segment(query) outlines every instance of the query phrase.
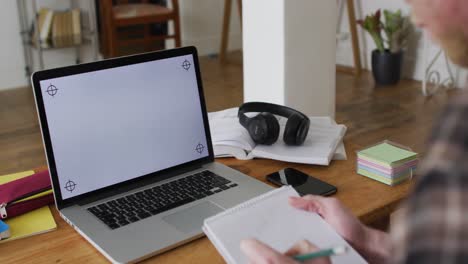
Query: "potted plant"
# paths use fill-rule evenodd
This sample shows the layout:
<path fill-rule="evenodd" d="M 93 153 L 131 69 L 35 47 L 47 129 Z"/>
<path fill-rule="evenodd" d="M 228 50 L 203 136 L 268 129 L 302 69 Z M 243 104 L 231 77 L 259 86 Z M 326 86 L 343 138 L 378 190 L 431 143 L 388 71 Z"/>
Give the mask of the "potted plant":
<path fill-rule="evenodd" d="M 410 32 L 411 26 L 410 20 L 407 16 L 403 16 L 401 10 L 394 12 L 388 10 L 384 10 L 384 22 L 381 21 L 381 12 L 379 9 L 376 13 L 369 15 L 363 20 L 357 22 L 370 34 L 375 43 L 377 48 L 372 53 L 372 70 L 374 78 L 377 84 L 384 86 L 397 84 L 401 78 L 401 74 L 404 54 L 404 49 L 407 44 Z M 382 32 L 386 33 L 384 39 Z"/>

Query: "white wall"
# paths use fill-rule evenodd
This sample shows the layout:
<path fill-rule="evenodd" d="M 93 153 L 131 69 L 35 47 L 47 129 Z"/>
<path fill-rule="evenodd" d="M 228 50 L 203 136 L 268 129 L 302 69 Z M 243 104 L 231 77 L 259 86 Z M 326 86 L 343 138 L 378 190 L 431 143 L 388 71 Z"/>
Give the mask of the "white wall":
<path fill-rule="evenodd" d="M 182 17 L 182 31 L 183 45 L 196 45 L 202 55 L 217 53 L 219 48 L 222 22 L 224 0 L 180 0 L 180 5 Z M 4 89 L 25 86 L 28 82 L 24 72 L 24 61 L 19 32 L 19 26 L 16 0 L 2 0 L 0 8 L 0 32 L 2 32 L 2 42 L 0 42 L 0 89 Z M 356 0 L 356 8 L 357 16 L 361 17 L 380 8 L 396 9 L 400 8 L 409 14 L 409 9 L 404 0 Z M 405 76 L 419 80 L 424 76 L 422 46 L 422 42 L 417 39 L 413 41 L 412 47 L 406 57 L 407 63 L 410 67 L 406 67 Z M 74 49 L 47 51 L 45 63 L 47 68 L 72 64 L 74 60 Z M 229 50 L 240 49 L 242 44 L 237 8 L 233 1 L 231 30 Z M 338 43 L 337 58 L 337 63 L 345 65 L 352 65 L 351 41 L 347 39 Z M 370 38 L 359 29 L 361 40 L 361 51 L 365 67 L 370 68 L 370 53 L 375 46 Z M 60 8 L 65 8 L 68 1 L 61 0 L 37 0 L 39 4 L 49 4 L 56 5 Z M 343 16 L 341 20 L 340 31 L 348 32 L 348 20 L 344 9 Z M 466 72 L 458 70 L 458 85 L 462 86 L 465 79 Z M 436 64 L 436 69 L 440 69 L 444 76 L 447 76 L 445 71 L 444 62 L 440 59 Z M 85 54 L 84 61 L 90 60 L 92 53 L 89 47 L 84 49 Z M 432 45 L 430 58 L 436 53 L 436 47 Z M 78 1 L 83 5 L 88 1 Z"/>
<path fill-rule="evenodd" d="M 256 0 L 254 1 L 244 1 L 243 21 L 244 25 L 243 53 L 244 73 L 244 102 L 261 101 L 284 105 L 297 109 L 309 116 L 335 116 L 335 82 L 336 30 L 337 12 L 336 4 L 329 0 L 295 0 L 293 5 L 287 0 Z M 308 25 L 308 34 L 304 34 L 304 25 Z M 265 6 L 269 7 L 265 13 Z"/>
<path fill-rule="evenodd" d="M 421 30 L 417 30 L 415 35 L 411 40 L 405 58 L 404 76 L 411 79 L 422 80 L 425 74 L 424 60 L 425 56 L 423 47 L 424 43 Z M 405 14 L 410 14 L 410 9 L 404 0 L 355 0 L 356 15 L 357 19 L 362 18 L 380 8 L 394 10 L 401 9 Z M 371 53 L 375 46 L 374 42 L 369 35 L 359 28 L 359 33 L 363 65 L 369 70 L 371 67 Z M 337 49 L 337 63 L 349 66 L 353 66 L 353 55 L 351 51 L 351 42 L 348 38 L 347 40 L 339 41 Z M 458 87 L 463 87 L 465 83 L 467 72 L 454 66 L 454 72 L 456 79 L 456 83 Z M 349 27 L 346 6 L 345 4 L 345 9 L 341 10 L 343 15 L 339 27 L 339 32 L 349 32 Z M 448 77 L 445 65 L 445 61 L 441 58 L 435 63 L 434 68 L 440 72 L 443 80 Z M 433 58 L 439 49 L 437 46 L 429 41 L 429 61 Z"/>
<path fill-rule="evenodd" d="M 182 32 L 182 41 L 184 46 L 193 45 L 197 47 L 199 54 L 203 55 L 218 54 L 221 41 L 221 35 L 224 7 L 224 0 L 179 0 L 181 12 Z M 240 22 L 236 1 L 232 1 L 230 31 L 228 50 L 237 50 L 242 48 L 242 35 L 240 27 Z"/>
<path fill-rule="evenodd" d="M 17 10 L 15 0 L 9 0 L 7 1 L 2 1 L 0 9 L 0 31 L 2 34 L 2 40 L 0 43 L 0 89 L 16 87 L 21 86 L 25 84 L 23 50 L 22 52 L 21 43 L 19 31 L 19 22 L 17 16 Z"/>
<path fill-rule="evenodd" d="M 220 44 L 222 24 L 224 1 L 216 0 L 179 0 L 181 15 L 182 43 L 184 46 L 189 45 L 193 45 L 197 46 L 201 55 L 206 55 L 218 53 Z M 20 30 L 16 0 L 2 0 L 0 8 L 0 32 L 2 32 L 2 40 L 0 44 L 0 90 L 26 86 L 29 81 L 25 74 L 24 68 L 25 66 L 20 36 L 19 32 Z M 51 68 L 73 64 L 75 60 L 75 53 L 74 49 L 62 49 L 45 51 L 45 68 Z M 231 24 L 229 50 L 241 49 L 242 41 L 239 19 L 235 2 L 233 0 Z M 59 9 L 66 9 L 69 5 L 69 1 L 59 0 L 37 0 L 38 6 L 50 6 Z M 82 48 L 83 57 L 81 58 L 83 62 L 91 61 L 93 57 L 93 53 L 91 48 L 88 46 Z M 88 10 L 88 1 L 77 1 L 82 8 Z M 31 0 L 25 0 L 28 4 Z M 34 60 L 37 62 L 37 55 Z M 168 47 L 172 46 L 170 42 Z"/>

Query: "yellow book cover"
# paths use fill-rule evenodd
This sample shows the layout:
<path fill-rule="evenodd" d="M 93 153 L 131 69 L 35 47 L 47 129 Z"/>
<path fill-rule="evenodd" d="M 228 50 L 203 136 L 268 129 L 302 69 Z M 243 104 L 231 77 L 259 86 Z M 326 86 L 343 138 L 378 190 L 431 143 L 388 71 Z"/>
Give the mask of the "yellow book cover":
<path fill-rule="evenodd" d="M 71 46 L 74 45 L 73 30 L 73 13 L 72 11 L 68 11 L 66 16 L 67 18 L 67 22 L 66 20 L 67 26 L 67 46 Z"/>
<path fill-rule="evenodd" d="M 38 13 L 37 21 L 37 25 L 35 25 L 34 31 L 32 36 L 32 40 L 35 45 L 37 45 L 37 39 L 39 35 L 40 37 L 40 33 L 46 19 L 48 11 L 49 10 L 45 8 L 41 8 Z"/>
<path fill-rule="evenodd" d="M 77 45 L 81 44 L 82 39 L 81 30 L 81 23 L 80 10 L 78 9 L 74 9 L 73 11 L 72 9 L 72 14 L 73 30 L 73 34 L 74 44 Z"/>
<path fill-rule="evenodd" d="M 51 33 L 51 29 L 54 13 L 54 11 L 49 9 L 47 9 L 47 14 L 46 12 L 44 20 L 42 24 L 40 24 L 40 37 L 41 45 L 47 46 L 48 45 L 48 41 L 50 37 Z"/>
<path fill-rule="evenodd" d="M 61 13 L 57 13 L 54 17 L 53 19 L 52 32 L 52 43 L 54 47 L 58 47 L 60 45 L 59 36 L 59 29 L 60 23 Z"/>
<path fill-rule="evenodd" d="M 59 47 L 63 47 L 65 44 L 65 39 L 64 41 L 65 35 L 65 13 L 61 11 L 60 16 L 58 23 L 59 24 L 58 27 L 59 27 L 58 31 Z"/>
<path fill-rule="evenodd" d="M 1 240 L 0 243 L 2 243 L 13 240 L 17 239 L 47 232 L 53 230 L 57 228 L 57 226 L 50 210 L 48 206 L 45 206 L 38 209 L 32 211 L 25 214 L 21 215 L 3 221 L 8 224 L 10 228 L 11 237 L 5 240 Z M 34 174 L 34 171 L 30 170 L 31 171 L 26 171 L 17 173 L 0 176 L 0 184 L 4 184 L 8 182 L 30 176 Z M 51 192 L 51 190 L 38 194 L 32 197 L 29 197 L 20 201 L 31 199 L 37 196 L 44 195 Z"/>
<path fill-rule="evenodd" d="M 54 230 L 57 228 L 56 222 L 55 221 L 50 210 L 49 206 L 45 206 L 38 209 L 32 211 L 28 213 L 5 220 L 4 222 L 9 225 L 11 234 L 10 238 L 0 241 L 2 243 L 34 235 L 40 234 Z"/>

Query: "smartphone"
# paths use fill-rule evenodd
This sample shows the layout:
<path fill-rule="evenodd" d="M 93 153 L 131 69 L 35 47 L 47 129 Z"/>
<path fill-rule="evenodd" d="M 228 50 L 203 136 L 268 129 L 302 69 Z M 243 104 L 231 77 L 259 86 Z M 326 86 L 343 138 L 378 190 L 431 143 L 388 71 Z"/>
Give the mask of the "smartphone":
<path fill-rule="evenodd" d="M 337 192 L 337 188 L 336 187 L 304 173 L 298 170 L 291 168 L 287 168 L 268 175 L 266 180 L 278 186 L 290 185 L 302 196 L 309 194 L 327 196 L 331 195 Z"/>

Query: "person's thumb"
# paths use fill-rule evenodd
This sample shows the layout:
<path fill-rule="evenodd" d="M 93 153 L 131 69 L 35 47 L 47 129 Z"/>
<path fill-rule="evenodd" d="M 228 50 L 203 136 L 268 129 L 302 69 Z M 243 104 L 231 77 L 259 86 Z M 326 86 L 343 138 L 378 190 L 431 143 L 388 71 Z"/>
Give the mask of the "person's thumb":
<path fill-rule="evenodd" d="M 257 240 L 253 239 L 247 239 L 242 241 L 240 247 L 243 253 L 248 257 L 249 263 L 256 264 L 264 264 L 269 263 L 267 264 L 286 263 L 294 263 L 291 258 L 285 256 L 276 251 L 270 247 Z"/>
<path fill-rule="evenodd" d="M 289 204 L 294 207 L 298 209 L 300 209 L 311 212 L 317 213 L 321 215 L 323 214 L 323 209 L 320 201 L 320 197 L 312 196 L 313 195 L 308 195 L 304 197 L 290 197 L 289 200 Z"/>

